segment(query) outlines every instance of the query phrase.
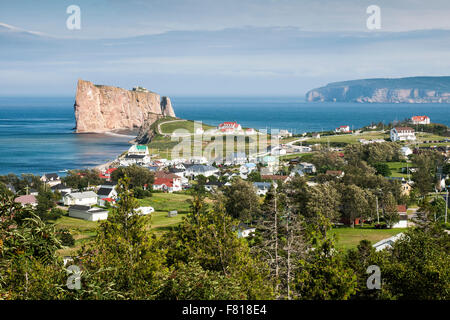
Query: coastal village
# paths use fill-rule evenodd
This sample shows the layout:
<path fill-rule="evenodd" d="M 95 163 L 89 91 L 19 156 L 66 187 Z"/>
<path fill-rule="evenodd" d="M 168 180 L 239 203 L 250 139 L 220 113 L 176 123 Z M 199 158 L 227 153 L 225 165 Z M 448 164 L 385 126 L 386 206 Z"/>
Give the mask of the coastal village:
<path fill-rule="evenodd" d="M 243 152 L 230 152 L 221 159 L 198 156 L 187 158 L 161 157 L 161 151 L 151 145 L 132 144 L 129 149 L 116 159 L 98 168 L 97 173 L 101 182 L 96 185 L 89 185 L 82 190 L 77 190 L 66 185 L 63 178 L 56 173 L 46 173 L 39 178 L 51 191 L 59 194 L 58 207 L 66 211 L 68 217 L 93 222 L 107 219 L 110 208 L 115 206 L 118 199 L 117 182 L 112 179 L 115 171 L 129 167 L 139 167 L 151 173 L 153 177 L 153 182 L 142 186 L 143 190 L 151 192 L 154 196 L 148 201 L 141 201 L 142 206 L 135 210 L 136 214 L 150 215 L 155 213 L 155 208 L 147 204 L 159 197 L 169 202 L 173 198 L 182 197 L 186 199 L 192 187 L 201 183 L 207 193 L 212 194 L 231 185 L 236 178 L 251 182 L 255 193 L 263 200 L 269 190 L 303 176 L 308 187 L 320 188 L 329 181 L 342 181 L 347 173 L 340 168 L 325 169 L 312 160 L 319 153 L 340 158 L 341 163 L 345 163 L 345 145 L 352 144 L 361 146 L 396 143 L 399 147 L 398 161 L 386 162 L 389 172 L 384 179 L 399 182 L 402 196 L 409 197 L 414 187 L 414 182 L 411 178 L 416 169 L 410 157 L 426 150 L 441 154 L 444 158 L 447 168 L 450 161 L 450 141 L 448 137 L 441 137 L 423 132 L 423 126 L 431 125 L 428 116 L 414 116 L 405 123 L 385 129 L 373 124 L 357 130 L 351 130 L 350 126 L 344 124 L 338 127 L 334 131 L 297 134 L 284 130 L 277 131 L 276 136 L 279 143 L 253 155 Z M 238 122 L 222 122 L 216 127 L 192 129 L 189 135 L 240 135 L 252 137 L 265 134 L 251 128 L 243 128 Z M 415 223 L 418 208 L 401 202 L 396 208 L 400 218 L 388 228 L 404 230 Z M 179 221 L 178 213 L 183 211 L 184 205 L 179 206 L 175 205 L 161 213 L 161 207 L 156 208 L 159 214 L 164 214 L 167 225 L 176 225 Z M 25 206 L 37 207 L 38 190 L 28 188 L 25 195 L 17 195 L 15 201 Z M 450 177 L 448 171 L 444 173 L 441 168 L 436 168 L 439 172 L 439 182 L 434 192 L 441 195 L 447 203 L 449 198 L 444 194 Z M 372 221 L 359 216 L 352 216 L 351 220 L 344 217 L 335 222 L 335 226 L 358 226 Z M 240 224 L 239 236 L 249 237 L 254 234 L 255 228 L 249 220 Z M 377 248 L 385 248 L 387 243 L 396 238 L 388 237 L 373 244 Z M 172 127 L 176 124 L 169 120 L 160 122 L 158 130 L 171 122 Z M 169 138 L 177 137 L 177 133 L 158 133 Z M 10 183 L 7 187 L 12 193 L 17 192 Z M 377 216 L 383 211 L 377 204 Z M 84 173 L 76 173 L 82 177 Z"/>

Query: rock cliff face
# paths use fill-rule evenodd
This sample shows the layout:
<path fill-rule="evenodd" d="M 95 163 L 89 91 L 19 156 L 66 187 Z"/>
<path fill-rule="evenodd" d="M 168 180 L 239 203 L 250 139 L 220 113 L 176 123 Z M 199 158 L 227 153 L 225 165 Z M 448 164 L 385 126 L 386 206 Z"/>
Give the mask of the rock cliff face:
<path fill-rule="evenodd" d="M 122 129 L 128 129 L 139 128 L 145 123 L 151 123 L 164 116 L 176 117 L 169 97 L 161 97 L 157 94 L 146 90 L 140 90 L 132 91 L 115 87 L 95 85 L 90 81 L 79 80 L 78 83 L 74 108 L 75 112 L 76 128 L 76 133 L 96 133 Z"/>
<path fill-rule="evenodd" d="M 326 86 L 309 91 L 306 95 L 306 100 L 312 102 L 316 101 L 323 102 L 346 102 L 369 103 L 450 103 L 450 77 L 414 77 L 412 78 L 386 79 L 370 79 L 331 83 Z"/>

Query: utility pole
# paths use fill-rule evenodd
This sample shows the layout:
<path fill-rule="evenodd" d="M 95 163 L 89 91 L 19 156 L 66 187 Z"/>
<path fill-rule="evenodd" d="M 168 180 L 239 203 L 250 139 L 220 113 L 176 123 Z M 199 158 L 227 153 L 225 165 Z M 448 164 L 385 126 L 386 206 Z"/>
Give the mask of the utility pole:
<path fill-rule="evenodd" d="M 379 225 L 379 212 L 378 199 L 378 195 L 376 195 L 376 206 L 377 218 L 377 222 Z"/>
<path fill-rule="evenodd" d="M 448 199 L 449 195 L 448 186 L 446 189 L 446 200 L 445 215 L 445 222 L 447 225 L 447 221 L 448 205 Z"/>

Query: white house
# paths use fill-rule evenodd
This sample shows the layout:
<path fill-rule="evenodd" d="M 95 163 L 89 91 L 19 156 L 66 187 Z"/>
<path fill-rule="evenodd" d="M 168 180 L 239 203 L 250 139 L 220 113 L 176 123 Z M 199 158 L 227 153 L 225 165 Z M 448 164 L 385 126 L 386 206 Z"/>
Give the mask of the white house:
<path fill-rule="evenodd" d="M 45 174 L 39 179 L 43 182 L 51 186 L 53 186 L 59 184 L 60 184 L 61 181 L 59 175 L 56 173 L 48 173 L 46 174 Z"/>
<path fill-rule="evenodd" d="M 400 233 L 398 234 L 386 239 L 384 239 L 374 244 L 373 247 L 374 247 L 376 251 L 380 251 L 384 249 L 391 248 L 392 248 L 392 246 L 397 240 L 401 239 L 404 235 L 404 233 Z"/>
<path fill-rule="evenodd" d="M 411 119 L 411 123 L 414 124 L 430 124 L 430 118 L 427 116 L 413 116 Z"/>
<path fill-rule="evenodd" d="M 338 133 L 348 133 L 350 132 L 350 128 L 347 124 L 346 126 L 341 126 L 335 129 L 335 132 Z"/>
<path fill-rule="evenodd" d="M 400 218 L 398 222 L 393 225 L 392 228 L 407 228 L 408 226 L 408 222 L 407 209 L 405 205 L 398 205 L 397 207 L 398 213 Z"/>
<path fill-rule="evenodd" d="M 153 207 L 140 207 L 136 209 L 133 211 L 137 214 L 142 215 L 147 215 L 153 213 L 155 211 Z"/>
<path fill-rule="evenodd" d="M 219 125 L 217 128 L 220 132 L 225 133 L 235 133 L 242 130 L 242 129 L 241 125 L 236 122 L 224 122 L 220 124 Z"/>
<path fill-rule="evenodd" d="M 92 191 L 86 191 L 84 192 L 79 192 L 67 194 L 64 197 L 64 205 L 69 206 L 78 205 L 89 206 L 97 204 L 97 200 L 98 198 L 97 194 Z"/>
<path fill-rule="evenodd" d="M 241 165 L 239 169 L 240 173 L 244 175 L 247 175 L 253 171 L 257 169 L 257 165 L 254 163 L 246 163 L 242 165 Z"/>
<path fill-rule="evenodd" d="M 69 207 L 69 215 L 70 217 L 79 218 L 85 220 L 91 221 L 106 220 L 108 217 L 108 211 L 100 208 L 91 208 L 90 206 L 82 205 L 73 205 Z"/>
<path fill-rule="evenodd" d="M 245 152 L 235 152 L 233 153 L 228 155 L 226 160 L 226 164 L 240 165 L 246 163 L 247 161 L 247 156 Z"/>
<path fill-rule="evenodd" d="M 246 238 L 252 235 L 256 232 L 256 228 L 254 227 L 250 227 L 243 223 L 240 223 L 238 226 L 237 230 L 238 232 L 238 238 Z"/>
<path fill-rule="evenodd" d="M 266 195 L 270 188 L 272 184 L 273 183 L 267 182 L 254 182 L 253 184 L 256 190 L 257 195 Z"/>
<path fill-rule="evenodd" d="M 314 164 L 305 162 L 302 162 L 298 164 L 297 169 L 299 169 L 305 173 L 310 174 L 312 174 L 316 172 L 316 168 Z"/>
<path fill-rule="evenodd" d="M 410 148 L 405 146 L 405 147 L 400 148 L 400 153 L 404 156 L 406 157 L 412 154 L 413 154 L 413 152 Z"/>
<path fill-rule="evenodd" d="M 130 155 L 141 155 L 148 156 L 149 154 L 148 147 L 145 145 L 133 145 L 129 148 L 128 153 Z"/>
<path fill-rule="evenodd" d="M 195 164 L 190 166 L 189 165 L 186 169 L 185 174 L 186 177 L 195 177 L 199 175 L 202 175 L 206 177 L 216 174 L 220 171 L 216 168 L 210 165 L 207 165 Z"/>
<path fill-rule="evenodd" d="M 153 190 L 165 191 L 170 193 L 180 191 L 182 190 L 182 186 L 181 181 L 179 178 L 173 179 L 175 178 L 163 178 L 157 177 L 154 181 L 153 185 Z"/>
<path fill-rule="evenodd" d="M 415 130 L 413 128 L 407 127 L 395 127 L 390 130 L 390 137 L 391 141 L 412 141 L 416 140 L 415 134 Z"/>
<path fill-rule="evenodd" d="M 109 202 L 114 201 L 117 197 L 116 185 L 111 185 L 107 184 L 109 185 L 102 185 L 97 192 L 98 198 L 98 205 L 103 206 L 105 205 L 107 201 Z"/>

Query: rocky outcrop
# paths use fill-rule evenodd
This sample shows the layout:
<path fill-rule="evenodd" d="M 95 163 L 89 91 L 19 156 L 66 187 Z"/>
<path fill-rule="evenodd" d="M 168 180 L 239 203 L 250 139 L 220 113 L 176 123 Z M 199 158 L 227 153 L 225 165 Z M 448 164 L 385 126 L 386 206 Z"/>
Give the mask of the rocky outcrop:
<path fill-rule="evenodd" d="M 369 103 L 450 103 L 450 77 L 414 77 L 412 78 L 386 79 L 370 79 L 331 83 L 326 86 L 309 91 L 306 95 L 306 100 L 312 102 L 316 101 L 321 102 L 346 102 Z"/>
<path fill-rule="evenodd" d="M 140 128 L 146 123 L 153 123 L 158 119 L 165 116 L 175 117 L 175 113 L 168 97 L 161 97 L 156 93 L 146 90 L 130 90 L 109 86 L 94 85 L 92 82 L 79 80 L 78 83 L 74 107 L 77 133 L 96 133 L 124 129 Z"/>

